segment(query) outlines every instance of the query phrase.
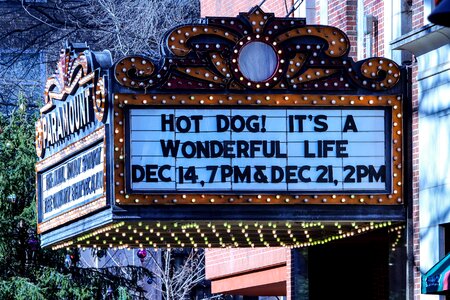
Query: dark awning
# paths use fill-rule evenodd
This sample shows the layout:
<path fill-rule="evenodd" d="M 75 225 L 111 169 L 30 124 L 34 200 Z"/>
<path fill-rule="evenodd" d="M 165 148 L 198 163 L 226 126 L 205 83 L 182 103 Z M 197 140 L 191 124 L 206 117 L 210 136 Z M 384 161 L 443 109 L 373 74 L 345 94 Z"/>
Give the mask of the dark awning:
<path fill-rule="evenodd" d="M 422 277 L 422 294 L 443 294 L 449 292 L 450 288 L 449 281 L 450 283 L 450 253 L 449 253 L 426 273 Z"/>

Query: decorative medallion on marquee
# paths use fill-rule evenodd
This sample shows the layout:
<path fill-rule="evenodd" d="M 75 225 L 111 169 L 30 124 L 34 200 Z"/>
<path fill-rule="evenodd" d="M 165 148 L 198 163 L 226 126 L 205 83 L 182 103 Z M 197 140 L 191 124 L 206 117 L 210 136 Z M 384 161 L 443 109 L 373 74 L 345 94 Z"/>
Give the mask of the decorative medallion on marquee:
<path fill-rule="evenodd" d="M 355 63 L 348 55 L 350 43 L 345 33 L 335 27 L 305 24 L 305 19 L 277 18 L 255 6 L 249 13 L 242 13 L 236 18 L 206 18 L 203 23 L 177 27 L 166 35 L 166 56 L 158 63 L 144 56 L 127 56 L 115 63 L 114 74 L 118 86 L 114 95 L 114 183 L 116 204 L 376 204 L 402 204 L 403 155 L 402 116 L 403 85 L 399 84 L 401 72 L 396 62 L 383 58 L 371 58 Z"/>
<path fill-rule="evenodd" d="M 105 75 L 102 65 L 111 66 L 110 52 L 90 52 L 85 44 L 74 44 L 62 50 L 55 74 L 48 78 L 44 94 L 44 106 L 40 109 L 41 115 L 36 124 L 36 148 L 37 154 L 41 159 L 36 165 L 37 178 L 38 220 L 38 231 L 43 232 L 107 206 L 106 193 L 106 144 L 104 123 L 107 119 L 107 93 Z"/>

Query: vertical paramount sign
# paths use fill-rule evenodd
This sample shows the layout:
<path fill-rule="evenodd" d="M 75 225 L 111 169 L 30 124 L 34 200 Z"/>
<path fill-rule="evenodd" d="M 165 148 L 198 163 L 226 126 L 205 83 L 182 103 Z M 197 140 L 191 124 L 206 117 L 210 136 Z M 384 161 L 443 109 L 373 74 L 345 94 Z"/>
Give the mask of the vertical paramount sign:
<path fill-rule="evenodd" d="M 106 104 L 104 80 L 100 73 L 99 69 L 94 70 L 94 55 L 82 49 L 71 47 L 61 52 L 56 74 L 47 80 L 45 95 L 45 104 L 41 111 L 41 116 L 36 123 L 36 148 L 38 156 L 43 159 L 37 164 L 37 193 L 39 216 L 39 223 L 38 228 L 42 232 L 88 213 L 106 205 L 105 192 L 105 153 L 104 128 L 102 124 L 106 118 L 105 106 Z"/>
<path fill-rule="evenodd" d="M 158 65 L 143 56 L 126 57 L 115 64 L 115 77 L 122 90 L 114 94 L 115 192 L 115 204 L 192 204 L 287 203 L 391 204 L 402 203 L 402 87 L 398 84 L 401 70 L 394 62 L 383 58 L 372 58 L 356 63 L 347 56 L 350 46 L 347 36 L 335 27 L 306 25 L 303 19 L 279 19 L 256 8 L 249 13 L 242 13 L 236 18 L 207 18 L 206 24 L 180 26 L 167 35 L 167 47 L 171 54 Z"/>

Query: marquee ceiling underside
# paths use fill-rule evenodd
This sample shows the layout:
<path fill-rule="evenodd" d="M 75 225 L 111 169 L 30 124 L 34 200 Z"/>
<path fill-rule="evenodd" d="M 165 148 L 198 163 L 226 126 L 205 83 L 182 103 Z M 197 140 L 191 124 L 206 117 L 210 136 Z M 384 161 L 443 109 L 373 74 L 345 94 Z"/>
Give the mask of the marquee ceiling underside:
<path fill-rule="evenodd" d="M 381 222 L 343 222 L 259 221 L 184 221 L 180 222 L 138 221 L 121 221 L 91 231 L 60 243 L 53 246 L 54 249 L 77 246 L 82 247 L 105 248 L 182 248 L 186 247 L 199 248 L 253 247 L 308 247 L 320 245 L 366 233 L 375 230 L 387 230 L 392 236 L 393 248 L 400 239 L 404 225 L 398 223 L 385 221 Z"/>

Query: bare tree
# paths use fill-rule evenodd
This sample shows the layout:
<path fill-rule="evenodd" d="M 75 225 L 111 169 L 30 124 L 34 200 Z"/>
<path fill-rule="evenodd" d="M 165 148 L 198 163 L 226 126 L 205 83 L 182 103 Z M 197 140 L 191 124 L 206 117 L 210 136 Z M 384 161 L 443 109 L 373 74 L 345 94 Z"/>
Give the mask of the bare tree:
<path fill-rule="evenodd" d="M 162 297 L 165 300 L 176 300 L 190 299 L 190 294 L 195 286 L 205 280 L 204 251 L 202 250 L 179 248 L 181 249 L 173 249 L 161 250 L 162 252 L 159 256 L 157 252 L 150 250 L 150 258 L 156 267 L 154 271 L 155 275 L 162 284 L 159 286 Z"/>
<path fill-rule="evenodd" d="M 47 50 L 53 46 L 59 49 L 62 45 L 61 41 L 70 40 L 88 41 L 97 47 L 111 50 L 114 55 L 120 56 L 135 52 L 143 53 L 159 59 L 159 46 L 162 35 L 169 29 L 177 25 L 198 20 L 200 12 L 199 0 L 51 0 L 43 2 L 20 0 L 13 0 L 8 2 L 16 3 L 16 6 L 11 5 L 0 10 L 0 22 L 9 25 L 0 27 L 0 40 L 10 47 L 20 47 L 18 54 L 22 53 L 28 50 Z M 14 22 L 20 13 L 25 22 Z"/>
<path fill-rule="evenodd" d="M 133 267 L 138 267 L 146 270 L 146 276 L 141 278 L 136 284 L 144 291 L 144 299 L 182 300 L 187 299 L 222 299 L 220 295 L 211 296 L 205 280 L 204 249 L 178 248 L 170 249 L 119 249 L 115 250 L 111 249 L 106 250 L 102 249 L 88 249 L 80 252 L 80 266 L 87 268 L 98 268 L 101 270 L 117 269 L 123 272 L 122 277 L 130 279 L 130 275 L 126 272 Z M 134 299 L 141 299 L 138 294 L 134 294 Z M 197 295 L 192 295 L 197 291 Z"/>
<path fill-rule="evenodd" d="M 49 0 L 45 1 L 37 0 L 9 0 L 0 2 L 0 91 L 0 104 L 15 105 L 10 99 L 17 99 L 18 91 L 28 97 L 34 97 L 42 93 L 43 81 L 46 76 L 33 75 L 30 79 L 30 74 L 36 73 L 41 74 L 53 72 L 59 51 L 67 41 L 77 42 L 86 41 L 91 48 L 95 50 L 109 49 L 115 58 L 133 53 L 141 53 L 157 60 L 161 57 L 160 49 L 161 39 L 167 30 L 177 25 L 198 20 L 200 15 L 200 7 L 199 0 Z M 22 72 L 10 71 L 18 68 Z"/>

